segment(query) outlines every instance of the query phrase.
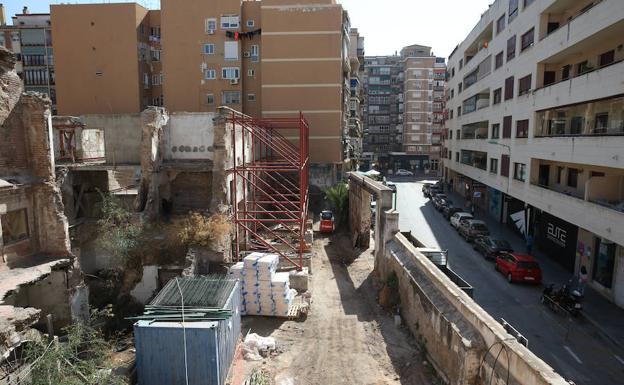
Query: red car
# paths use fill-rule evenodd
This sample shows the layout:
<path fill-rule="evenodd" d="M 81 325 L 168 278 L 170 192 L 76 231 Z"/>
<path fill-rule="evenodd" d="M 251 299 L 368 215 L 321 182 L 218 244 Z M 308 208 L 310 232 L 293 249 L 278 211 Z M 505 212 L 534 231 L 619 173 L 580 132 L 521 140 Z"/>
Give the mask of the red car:
<path fill-rule="evenodd" d="M 325 210 L 321 212 L 320 219 L 320 227 L 319 229 L 321 233 L 333 233 L 335 229 L 335 222 L 334 217 L 332 212 L 328 210 Z"/>
<path fill-rule="evenodd" d="M 542 276 L 540 267 L 533 257 L 525 254 L 503 252 L 496 257 L 495 269 L 505 275 L 510 283 L 517 282 L 528 282 L 537 284 L 541 283 Z"/>

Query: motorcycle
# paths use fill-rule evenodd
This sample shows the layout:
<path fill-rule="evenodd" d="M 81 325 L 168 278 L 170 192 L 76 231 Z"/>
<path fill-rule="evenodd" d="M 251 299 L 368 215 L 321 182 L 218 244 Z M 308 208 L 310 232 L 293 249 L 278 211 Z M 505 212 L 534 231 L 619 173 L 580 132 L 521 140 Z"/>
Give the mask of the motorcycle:
<path fill-rule="evenodd" d="M 540 301 L 555 311 L 560 308 L 573 316 L 578 316 L 582 309 L 582 294 L 577 290 L 571 290 L 567 284 L 562 285 L 558 290 L 555 290 L 555 285 L 551 284 L 544 288 Z"/>

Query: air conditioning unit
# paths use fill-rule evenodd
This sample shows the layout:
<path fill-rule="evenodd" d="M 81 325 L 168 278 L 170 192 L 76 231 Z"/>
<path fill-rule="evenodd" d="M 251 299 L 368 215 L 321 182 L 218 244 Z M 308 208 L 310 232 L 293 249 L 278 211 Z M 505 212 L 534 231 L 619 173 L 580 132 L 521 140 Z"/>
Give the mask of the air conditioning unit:
<path fill-rule="evenodd" d="M 215 30 L 211 29 L 207 31 L 207 34 L 211 35 L 215 34 Z"/>
<path fill-rule="evenodd" d="M 239 79 L 230 79 L 230 84 L 233 85 L 237 85 L 239 83 Z"/>
<path fill-rule="evenodd" d="M 250 52 L 245 52 L 242 54 L 244 55 L 242 56 L 247 58 L 251 56 Z"/>

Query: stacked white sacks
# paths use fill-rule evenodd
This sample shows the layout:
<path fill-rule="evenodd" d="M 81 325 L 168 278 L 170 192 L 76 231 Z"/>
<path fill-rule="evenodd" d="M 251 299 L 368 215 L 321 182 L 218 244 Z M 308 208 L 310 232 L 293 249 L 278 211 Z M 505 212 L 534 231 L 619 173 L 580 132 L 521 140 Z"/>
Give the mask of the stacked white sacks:
<path fill-rule="evenodd" d="M 231 267 L 229 274 L 233 277 L 241 281 L 242 305 L 242 314 L 286 317 L 296 295 L 296 290 L 289 289 L 289 273 L 276 273 L 277 266 L 279 262 L 279 258 L 277 254 L 253 253 L 246 257 L 240 262 Z"/>

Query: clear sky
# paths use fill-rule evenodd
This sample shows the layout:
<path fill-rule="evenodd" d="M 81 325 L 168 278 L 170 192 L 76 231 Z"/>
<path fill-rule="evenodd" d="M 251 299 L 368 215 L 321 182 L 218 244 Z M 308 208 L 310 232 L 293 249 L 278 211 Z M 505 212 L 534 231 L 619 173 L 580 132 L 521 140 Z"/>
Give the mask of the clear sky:
<path fill-rule="evenodd" d="M 357 27 L 365 38 L 365 55 L 381 55 L 392 54 L 407 45 L 416 44 L 431 46 L 435 55 L 447 57 L 458 43 L 467 35 L 480 19 L 481 15 L 494 0 L 336 0 L 348 10 L 353 28 Z M 126 2 L 132 1 L 106 0 L 102 1 L 88 0 L 79 1 L 73 0 L 56 1 L 42 0 L 0 0 L 5 6 L 8 19 L 16 13 L 21 13 L 23 6 L 27 5 L 31 13 L 49 12 L 49 4 L 60 3 L 81 3 Z M 159 8 L 159 0 L 138 0 L 137 2 L 149 8 Z"/>

